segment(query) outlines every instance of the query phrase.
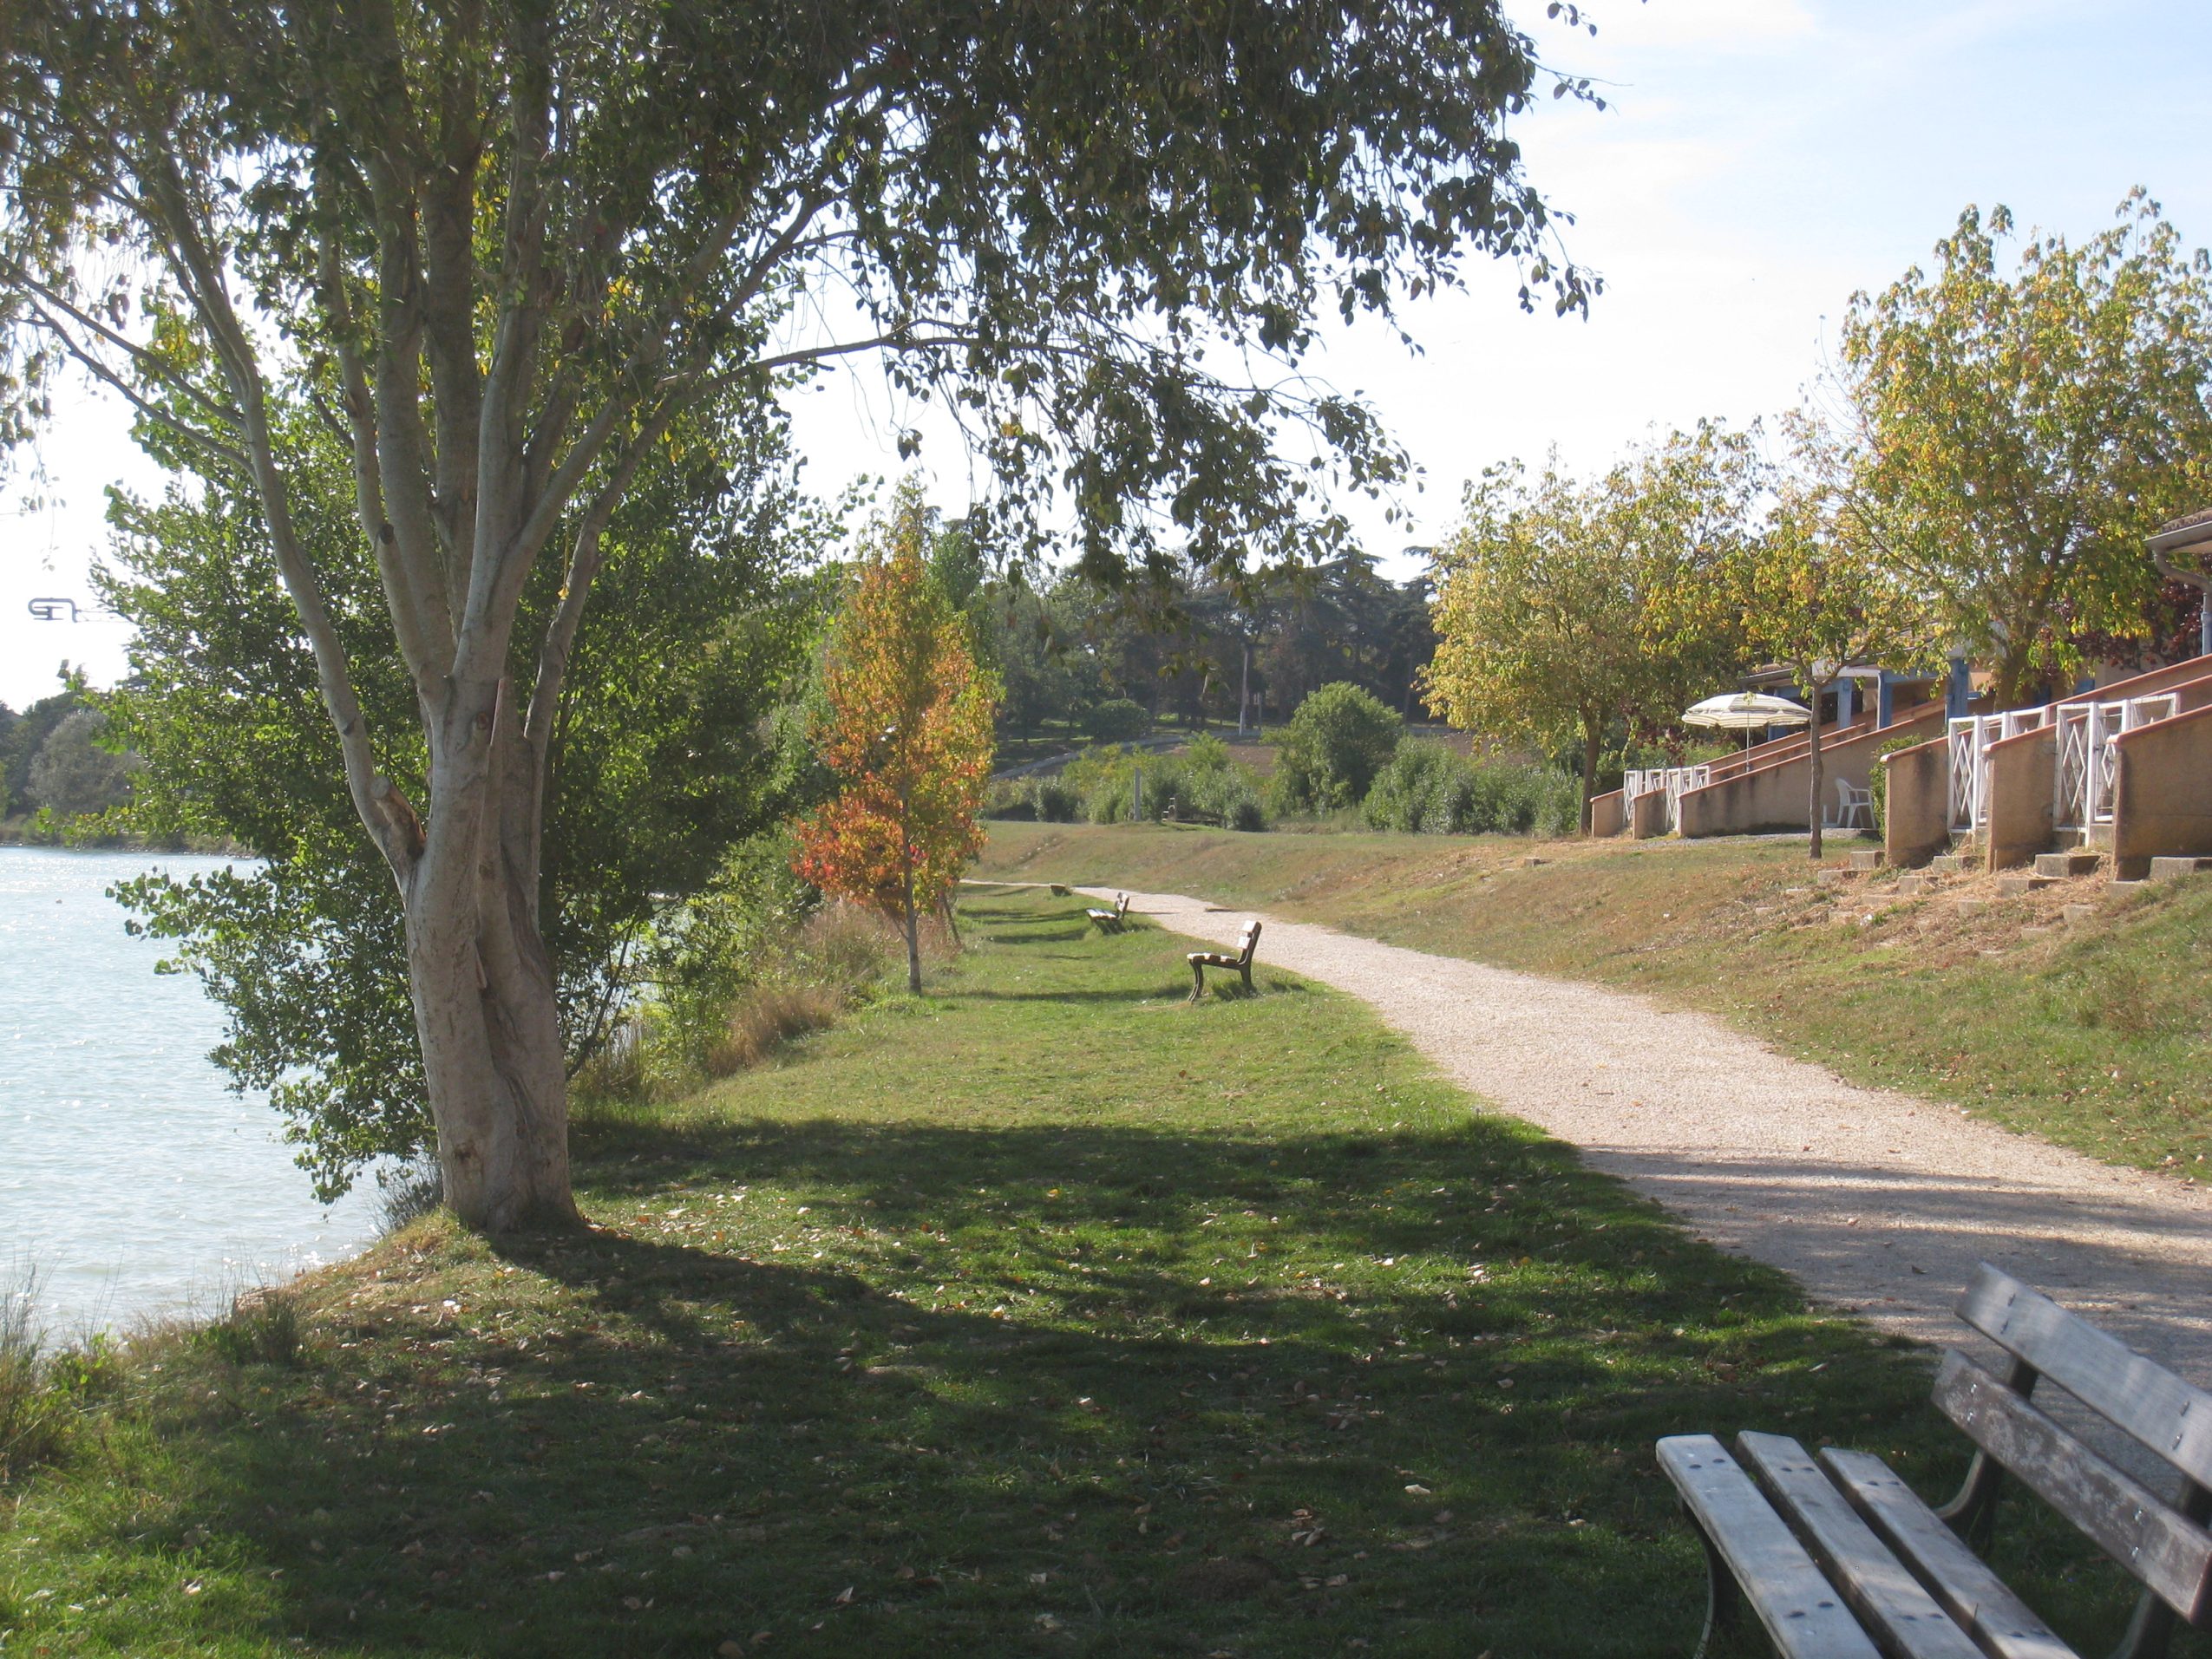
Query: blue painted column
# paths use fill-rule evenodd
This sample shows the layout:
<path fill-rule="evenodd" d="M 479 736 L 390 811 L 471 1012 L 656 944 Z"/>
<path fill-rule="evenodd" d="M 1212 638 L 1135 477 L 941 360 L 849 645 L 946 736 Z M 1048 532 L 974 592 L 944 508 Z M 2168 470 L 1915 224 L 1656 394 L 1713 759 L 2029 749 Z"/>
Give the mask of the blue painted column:
<path fill-rule="evenodd" d="M 1855 680 L 1844 676 L 1836 682 L 1836 719 L 1839 726 L 1848 726 L 1855 715 Z"/>
<path fill-rule="evenodd" d="M 1882 669 L 1877 683 L 1876 701 L 1876 727 L 1885 728 L 1894 722 L 1895 712 L 1895 680 L 1890 671 Z"/>
<path fill-rule="evenodd" d="M 1962 718 L 1967 715 L 1971 696 L 1971 686 L 1967 663 L 1963 656 L 1953 656 L 1949 660 L 1949 671 L 1946 702 L 1947 718 Z"/>

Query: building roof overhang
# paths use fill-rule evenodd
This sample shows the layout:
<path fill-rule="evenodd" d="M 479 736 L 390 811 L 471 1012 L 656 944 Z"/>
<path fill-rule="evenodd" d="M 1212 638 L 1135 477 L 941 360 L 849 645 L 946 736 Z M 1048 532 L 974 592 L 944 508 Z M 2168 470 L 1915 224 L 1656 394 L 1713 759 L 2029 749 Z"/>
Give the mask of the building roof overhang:
<path fill-rule="evenodd" d="M 2177 519 L 2162 526 L 2148 539 L 2148 545 L 2153 553 L 2166 554 L 2212 545 L 2212 506 Z"/>

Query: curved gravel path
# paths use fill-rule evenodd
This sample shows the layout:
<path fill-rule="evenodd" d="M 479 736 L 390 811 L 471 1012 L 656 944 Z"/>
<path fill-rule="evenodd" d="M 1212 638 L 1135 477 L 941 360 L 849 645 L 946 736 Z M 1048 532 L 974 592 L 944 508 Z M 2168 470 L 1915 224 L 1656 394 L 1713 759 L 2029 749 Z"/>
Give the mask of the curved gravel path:
<path fill-rule="evenodd" d="M 1439 957 L 1265 915 L 1259 968 L 1279 967 L 1362 998 L 1456 1081 L 1496 1107 L 1580 1147 L 1587 1161 L 1664 1203 L 1710 1241 L 1790 1271 L 1815 1297 L 1918 1340 L 1956 1343 L 1964 1332 L 1949 1309 L 1979 1260 L 1991 1261 L 2186 1375 L 2212 1383 L 2212 1199 L 2168 1179 L 2113 1166 L 1969 1118 L 1954 1107 L 1850 1084 L 1698 1014 L 1668 1009 L 1637 996 Z M 1133 893 L 1132 909 L 1175 931 L 1233 948 L 1248 913 L 1176 895 Z"/>

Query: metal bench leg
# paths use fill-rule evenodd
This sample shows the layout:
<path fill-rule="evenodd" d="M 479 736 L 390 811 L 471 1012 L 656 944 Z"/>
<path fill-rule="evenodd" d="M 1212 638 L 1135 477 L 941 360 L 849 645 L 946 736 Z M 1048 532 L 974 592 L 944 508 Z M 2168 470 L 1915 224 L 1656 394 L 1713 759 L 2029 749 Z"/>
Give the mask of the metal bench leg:
<path fill-rule="evenodd" d="M 1706 1551 L 1708 1564 L 1708 1603 L 1705 1622 L 1693 1659 L 1705 1659 L 1716 1637 L 1733 1632 L 1739 1624 L 1742 1603 L 1741 1593 L 1731 1570 L 1703 1526 L 1695 1527 Z"/>
<path fill-rule="evenodd" d="M 1986 1554 L 1993 1538 L 1996 1509 L 2003 1481 L 2003 1467 L 1986 1453 L 1977 1450 L 1959 1492 L 1934 1512 L 1977 1554 Z M 2040 1374 L 2025 1361 L 2013 1357 L 2005 1374 L 2005 1385 L 2025 1399 L 2030 1395 Z"/>
<path fill-rule="evenodd" d="M 2146 1590 L 2139 1598 L 2129 1626 L 2118 1648 L 2115 1649 L 2113 1659 L 2163 1659 L 2177 1620 L 2172 1610 L 2155 1594 Z"/>
<path fill-rule="evenodd" d="M 1244 991 L 1247 994 L 1253 994 L 1251 966 L 1248 962 L 1239 965 Z"/>
<path fill-rule="evenodd" d="M 1203 987 L 1203 964 L 1194 961 L 1190 963 L 1194 977 L 1194 987 L 1189 1001 L 1194 1004 L 1201 999 Z"/>
<path fill-rule="evenodd" d="M 1986 1553 L 1993 1539 L 1996 1509 L 2003 1481 L 2003 1467 L 1984 1453 L 1977 1452 L 1958 1494 L 1934 1512 L 1977 1554 Z"/>

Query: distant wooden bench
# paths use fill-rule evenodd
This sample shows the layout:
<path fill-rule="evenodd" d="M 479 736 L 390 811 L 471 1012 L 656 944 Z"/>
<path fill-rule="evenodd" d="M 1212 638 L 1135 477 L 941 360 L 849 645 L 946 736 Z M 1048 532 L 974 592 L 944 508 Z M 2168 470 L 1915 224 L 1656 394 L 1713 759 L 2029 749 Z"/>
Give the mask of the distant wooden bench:
<path fill-rule="evenodd" d="M 1109 909 L 1092 908 L 1086 911 L 1087 918 L 1104 933 L 1119 933 L 1124 931 L 1130 901 L 1128 893 L 1117 892 L 1114 905 Z"/>
<path fill-rule="evenodd" d="M 1238 970 L 1246 992 L 1253 990 L 1251 967 L 1261 929 L 1260 922 L 1254 920 L 1247 923 L 1241 932 L 1238 953 L 1200 952 L 1188 953 L 1188 959 L 1194 975 L 1194 988 L 1190 1000 L 1195 1003 L 1202 996 L 1204 970 L 1207 967 Z"/>
<path fill-rule="evenodd" d="M 2202 1627 L 2212 1617 L 2212 1398 L 2019 1282 L 1985 1264 L 1960 1299 L 1959 1316 L 2003 1349 L 2010 1362 L 2000 1377 L 1955 1351 L 1947 1355 L 1934 1388 L 1934 1402 L 1978 1447 L 1962 1487 L 1948 1505 L 1931 1509 L 1874 1455 L 1829 1447 L 1815 1458 L 1787 1436 L 1743 1432 L 1734 1458 L 1707 1434 L 1659 1440 L 1657 1456 L 1706 1543 L 1711 1584 L 1704 1649 L 1747 1600 L 1779 1652 L 1791 1659 L 1876 1659 L 1877 1654 L 1949 1659 L 2065 1659 L 2073 1654 L 1975 1554 L 1990 1538 L 1999 1490 L 2008 1473 L 2072 1524 L 2145 1586 L 2115 1659 L 2151 1659 L 2165 1651 L 2177 1619 Z M 2095 1452 L 2029 1401 L 2038 1379 L 2047 1379 L 2180 1473 L 2180 1497 L 2171 1503 Z"/>

